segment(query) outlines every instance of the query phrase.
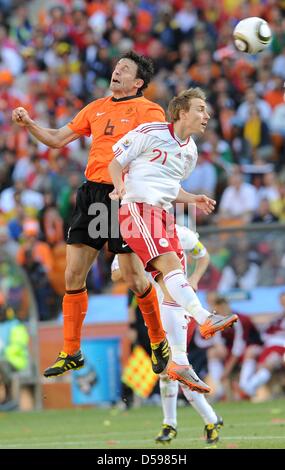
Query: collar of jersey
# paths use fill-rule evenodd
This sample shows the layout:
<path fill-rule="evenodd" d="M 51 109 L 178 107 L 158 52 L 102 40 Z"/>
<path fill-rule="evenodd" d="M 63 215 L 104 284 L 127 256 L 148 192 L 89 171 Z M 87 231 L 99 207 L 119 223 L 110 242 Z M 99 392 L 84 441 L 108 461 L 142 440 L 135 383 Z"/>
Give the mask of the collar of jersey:
<path fill-rule="evenodd" d="M 188 137 L 185 141 L 181 141 L 178 137 L 178 136 L 175 135 L 174 130 L 174 125 L 173 123 L 169 123 L 168 126 L 169 131 L 173 138 L 181 147 L 187 145 L 189 143 L 190 137 Z"/>
<path fill-rule="evenodd" d="M 130 96 L 117 99 L 113 97 L 112 98 L 111 100 L 115 102 L 118 102 L 130 100 L 136 98 L 143 96 L 142 92 L 140 92 L 136 95 L 134 95 Z"/>

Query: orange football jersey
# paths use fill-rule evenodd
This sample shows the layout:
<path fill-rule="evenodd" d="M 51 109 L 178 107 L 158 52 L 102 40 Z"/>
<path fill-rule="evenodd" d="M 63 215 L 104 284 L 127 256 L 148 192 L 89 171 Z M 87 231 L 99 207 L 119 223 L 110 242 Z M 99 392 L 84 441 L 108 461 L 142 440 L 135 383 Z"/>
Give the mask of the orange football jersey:
<path fill-rule="evenodd" d="M 128 132 L 141 124 L 149 122 L 165 122 L 165 114 L 162 108 L 158 105 L 148 100 L 142 96 L 126 98 L 116 100 L 111 96 L 92 102 L 82 109 L 68 125 L 71 130 L 80 135 L 88 136 L 92 135 L 92 142 L 85 174 L 86 178 L 91 181 L 113 184 L 109 175 L 108 166 L 114 156 L 112 146 L 122 137 Z"/>

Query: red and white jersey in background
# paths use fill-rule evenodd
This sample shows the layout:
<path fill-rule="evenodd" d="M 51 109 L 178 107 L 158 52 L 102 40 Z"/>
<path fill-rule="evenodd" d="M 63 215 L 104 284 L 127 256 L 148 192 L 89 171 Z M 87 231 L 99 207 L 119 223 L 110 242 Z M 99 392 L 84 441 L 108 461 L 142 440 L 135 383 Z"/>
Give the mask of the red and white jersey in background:
<path fill-rule="evenodd" d="M 168 123 L 154 122 L 154 123 L 143 124 L 128 133 L 113 146 L 114 156 L 123 168 L 128 167 L 128 172 L 124 181 L 125 182 L 126 194 L 122 200 L 122 204 L 133 202 L 141 202 L 160 207 L 167 211 L 171 208 L 171 204 L 176 198 L 180 189 L 180 181 L 188 177 L 190 173 L 195 167 L 198 156 L 196 144 L 191 137 L 184 141 L 182 141 L 174 134 L 173 125 Z"/>
<path fill-rule="evenodd" d="M 262 339 L 264 342 L 265 347 L 278 346 L 285 347 L 285 316 L 283 316 L 272 323 L 266 330 L 262 335 Z"/>
<path fill-rule="evenodd" d="M 207 349 L 210 347 L 220 344 L 226 346 L 229 352 L 236 357 L 241 357 L 244 353 L 247 346 L 252 345 L 261 345 L 262 343 L 261 336 L 258 330 L 250 318 L 246 315 L 238 313 L 239 321 L 234 324 L 232 328 L 228 328 L 221 332 L 217 332 L 213 338 L 207 340 L 201 337 L 200 331 L 197 327 L 194 334 L 194 341 L 196 345 L 202 349 Z"/>
<path fill-rule="evenodd" d="M 232 328 L 228 328 L 221 332 L 221 337 L 223 343 L 234 356 L 241 357 L 244 353 L 247 346 L 252 345 L 261 345 L 262 343 L 260 334 L 257 328 L 249 316 L 237 313 L 239 321 L 234 324 Z"/>

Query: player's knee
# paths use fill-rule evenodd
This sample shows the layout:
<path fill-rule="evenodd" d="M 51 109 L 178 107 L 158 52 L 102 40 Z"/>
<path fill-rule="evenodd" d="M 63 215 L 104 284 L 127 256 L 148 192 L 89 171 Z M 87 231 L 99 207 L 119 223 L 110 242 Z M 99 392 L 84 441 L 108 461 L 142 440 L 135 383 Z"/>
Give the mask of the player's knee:
<path fill-rule="evenodd" d="M 66 289 L 69 290 L 73 290 L 80 289 L 84 287 L 86 278 L 86 274 L 83 269 L 75 268 L 77 267 L 70 267 L 68 266 L 65 271 L 65 279 Z"/>
<path fill-rule="evenodd" d="M 214 347 L 209 348 L 207 352 L 207 356 L 209 360 L 214 359 L 218 359 L 219 357 L 219 352 L 217 348 L 218 347 L 212 346 Z"/>
<path fill-rule="evenodd" d="M 149 281 L 143 276 L 137 275 L 136 273 L 130 274 L 132 273 L 128 273 L 124 279 L 129 289 L 133 291 L 136 294 L 140 294 L 144 293 L 148 286 L 149 285 Z"/>

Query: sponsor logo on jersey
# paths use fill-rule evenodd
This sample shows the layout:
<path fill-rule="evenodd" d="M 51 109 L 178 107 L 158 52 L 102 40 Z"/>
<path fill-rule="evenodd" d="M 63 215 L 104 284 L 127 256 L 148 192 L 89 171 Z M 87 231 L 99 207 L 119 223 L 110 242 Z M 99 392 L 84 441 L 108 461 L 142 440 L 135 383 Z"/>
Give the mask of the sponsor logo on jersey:
<path fill-rule="evenodd" d="M 163 238 L 162 237 L 159 241 L 159 245 L 162 247 L 168 247 L 169 245 L 169 243 L 167 239 Z"/>

